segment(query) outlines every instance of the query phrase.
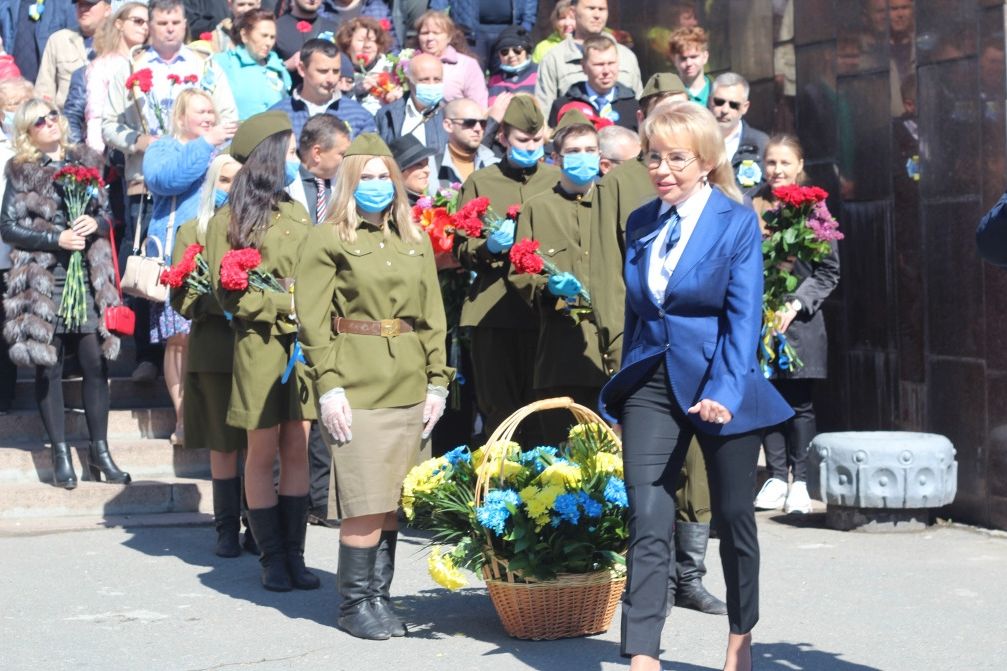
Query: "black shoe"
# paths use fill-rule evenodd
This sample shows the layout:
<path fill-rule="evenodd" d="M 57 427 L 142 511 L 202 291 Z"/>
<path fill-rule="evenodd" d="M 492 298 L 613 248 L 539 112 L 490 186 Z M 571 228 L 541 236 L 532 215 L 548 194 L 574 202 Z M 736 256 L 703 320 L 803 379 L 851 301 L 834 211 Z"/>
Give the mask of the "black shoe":
<path fill-rule="evenodd" d="M 309 510 L 307 521 L 308 524 L 314 526 L 320 526 L 328 528 L 337 528 L 337 525 L 333 524 L 328 521 L 328 514 L 326 510 L 314 508 Z"/>
<path fill-rule="evenodd" d="M 101 481 L 101 474 L 109 484 L 128 484 L 132 481 L 130 474 L 118 468 L 111 457 L 106 440 L 91 441 L 89 448 L 89 462 L 88 467 L 93 481 Z"/>
<path fill-rule="evenodd" d="M 73 467 L 71 451 L 67 443 L 54 443 L 51 448 L 53 467 L 53 485 L 59 487 L 70 490 L 76 488 L 78 481 Z"/>
<path fill-rule="evenodd" d="M 280 513 L 285 533 L 285 545 L 287 564 L 292 585 L 297 589 L 306 590 L 312 590 L 320 587 L 320 579 L 306 568 L 304 560 L 304 551 L 309 502 L 307 496 L 285 496 L 278 496 Z"/>
<path fill-rule="evenodd" d="M 240 490 L 240 479 L 236 477 L 228 479 L 212 479 L 214 520 L 217 533 L 217 540 L 214 554 L 221 557 L 230 558 L 241 556 L 242 550 L 239 540 L 241 495 Z"/>
<path fill-rule="evenodd" d="M 374 596 L 371 589 L 378 546 L 367 548 L 356 548 L 340 543 L 337 585 L 341 598 L 338 626 L 348 633 L 356 637 L 371 640 L 387 640 L 392 635 L 376 611 Z"/>
<path fill-rule="evenodd" d="M 261 578 L 263 587 L 269 591 L 284 592 L 291 591 L 292 585 L 288 569 L 283 526 L 278 505 L 264 509 L 251 509 L 247 511 L 249 521 L 260 550 Z"/>
<path fill-rule="evenodd" d="M 710 528 L 708 524 L 676 522 L 675 533 L 677 588 L 674 595 L 674 605 L 683 608 L 695 610 L 706 614 L 723 615 L 727 613 L 726 604 L 708 592 L 701 582 L 706 573 L 705 560 Z"/>
<path fill-rule="evenodd" d="M 394 575 L 396 545 L 398 532 L 382 530 L 376 556 L 373 578 L 371 582 L 371 591 L 376 595 L 375 599 L 376 613 L 388 630 L 392 637 L 398 637 L 405 636 L 407 631 L 405 626 L 395 613 L 392 607 L 390 596 L 390 588 Z"/>

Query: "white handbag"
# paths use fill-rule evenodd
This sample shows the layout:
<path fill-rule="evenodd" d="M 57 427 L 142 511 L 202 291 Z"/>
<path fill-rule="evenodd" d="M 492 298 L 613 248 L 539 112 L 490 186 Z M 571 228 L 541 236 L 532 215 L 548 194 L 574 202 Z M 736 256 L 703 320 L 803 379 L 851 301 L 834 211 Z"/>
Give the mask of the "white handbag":
<path fill-rule="evenodd" d="M 142 213 L 141 209 L 135 232 L 133 254 L 127 258 L 121 285 L 123 293 L 157 303 L 164 303 L 169 298 L 169 287 L 159 281 L 166 266 L 163 258 L 164 251 L 159 239 L 155 237 L 146 237 L 141 245 L 139 238 Z M 167 241 L 172 241 L 176 201 L 173 197 L 170 217 L 166 233 Z M 157 257 L 146 256 L 147 242 L 154 242 L 157 252 Z"/>

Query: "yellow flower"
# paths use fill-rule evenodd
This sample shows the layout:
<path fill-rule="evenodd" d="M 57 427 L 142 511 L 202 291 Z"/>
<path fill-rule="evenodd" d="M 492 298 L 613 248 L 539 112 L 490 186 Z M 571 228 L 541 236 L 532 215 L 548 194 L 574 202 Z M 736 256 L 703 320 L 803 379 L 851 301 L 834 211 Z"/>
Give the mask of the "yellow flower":
<path fill-rule="evenodd" d="M 561 485 L 549 485 L 541 489 L 533 484 L 518 492 L 525 505 L 528 516 L 536 522 L 536 530 L 540 529 L 549 522 L 551 509 L 559 495 L 565 493 L 565 487 Z"/>
<path fill-rule="evenodd" d="M 620 455 L 604 452 L 599 452 L 593 456 L 594 464 L 594 471 L 600 473 L 611 473 L 621 477 L 623 476 L 623 461 Z"/>
<path fill-rule="evenodd" d="M 598 443 L 603 444 L 611 442 L 611 438 L 605 426 L 596 422 L 584 424 L 577 424 L 571 428 L 568 435 L 568 439 L 572 441 L 578 438 L 583 438 Z"/>
<path fill-rule="evenodd" d="M 428 572 L 437 583 L 446 588 L 453 591 L 469 584 L 461 570 L 454 563 L 452 557 L 448 554 L 442 554 L 442 548 L 439 546 L 432 549 L 428 557 Z"/>
<path fill-rule="evenodd" d="M 408 519 L 413 519 L 414 512 L 413 505 L 416 493 L 427 493 L 431 492 L 443 483 L 450 465 L 448 461 L 441 456 L 424 462 L 410 470 L 403 482 L 402 505 Z"/>
<path fill-rule="evenodd" d="M 579 466 L 566 462 L 558 462 L 549 466 L 539 475 L 538 480 L 545 485 L 554 485 L 576 487 L 580 485 L 582 478 L 581 470 Z"/>
<path fill-rule="evenodd" d="M 502 466 L 500 459 L 495 459 L 486 462 L 476 469 L 477 474 L 482 475 L 485 473 L 488 477 L 497 478 L 502 482 L 521 472 L 524 467 L 520 463 L 508 460 L 504 460 Z"/>

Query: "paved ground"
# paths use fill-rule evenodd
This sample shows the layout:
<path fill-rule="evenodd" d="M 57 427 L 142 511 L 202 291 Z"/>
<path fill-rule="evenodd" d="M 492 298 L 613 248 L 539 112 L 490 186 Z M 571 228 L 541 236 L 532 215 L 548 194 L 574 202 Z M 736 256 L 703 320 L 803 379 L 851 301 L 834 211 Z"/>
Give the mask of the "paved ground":
<path fill-rule="evenodd" d="M 410 638 L 385 642 L 365 642 L 347 636 L 334 627 L 337 600 L 334 587 L 338 531 L 311 527 L 307 557 L 323 578 L 323 589 L 311 593 L 271 594 L 258 588 L 256 559 L 221 560 L 211 554 L 212 529 L 205 527 L 122 528 L 0 538 L 0 667 L 3 671 L 80 669 L 121 670 L 273 669 L 374 670 L 502 670 L 597 671 L 624 668 L 618 654 L 618 617 L 608 634 L 591 638 L 548 642 L 527 642 L 507 638 L 480 583 L 453 594 L 440 589 L 426 576 L 421 537 L 410 533 L 399 546 L 398 605 L 413 629 Z M 823 515 L 811 515 L 797 527 L 778 514 L 761 514 L 762 620 L 755 631 L 757 669 L 823 671 L 930 671 L 1007 669 L 1007 537 L 960 528 L 939 528 L 912 534 L 839 533 L 821 528 Z M 680 671 L 719 669 L 727 619 L 675 610 L 664 631 L 664 669 Z M 723 584 L 714 540 L 708 586 L 722 595 Z"/>

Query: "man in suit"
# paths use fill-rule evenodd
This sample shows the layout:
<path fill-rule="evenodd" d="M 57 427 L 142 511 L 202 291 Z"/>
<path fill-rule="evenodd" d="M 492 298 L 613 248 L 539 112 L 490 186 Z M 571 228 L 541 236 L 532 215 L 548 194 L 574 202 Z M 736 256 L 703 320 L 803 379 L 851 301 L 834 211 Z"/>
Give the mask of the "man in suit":
<path fill-rule="evenodd" d="M 634 90 L 616 80 L 619 74 L 619 51 L 616 45 L 610 38 L 603 36 L 587 38 L 583 45 L 583 56 L 581 64 L 586 77 L 585 81 L 575 83 L 554 101 L 549 116 L 549 125 L 554 128 L 558 121 L 559 112 L 568 102 L 581 101 L 591 106 L 596 116 L 633 131 L 637 129 L 637 113 L 639 107 Z"/>
<path fill-rule="evenodd" d="M 728 72 L 718 76 L 714 81 L 709 103 L 710 108 L 716 118 L 724 138 L 727 155 L 731 160 L 737 183 L 745 195 L 752 195 L 764 182 L 763 155 L 768 139 L 767 134 L 746 124 L 743 119 L 749 108 L 749 84 L 740 74 Z"/>
<path fill-rule="evenodd" d="M 445 117 L 443 99 L 443 65 L 440 59 L 428 54 L 418 54 L 409 61 L 408 74 L 411 89 L 404 97 L 381 108 L 375 116 L 377 131 L 386 144 L 391 144 L 399 136 L 408 134 L 412 135 L 423 144 L 438 151 L 447 144 L 448 138 L 444 122 Z"/>

